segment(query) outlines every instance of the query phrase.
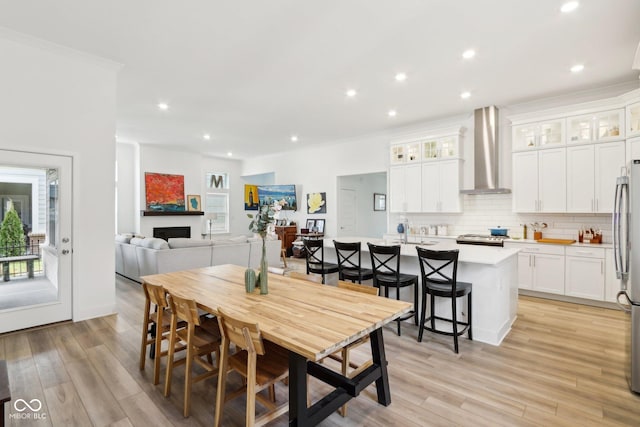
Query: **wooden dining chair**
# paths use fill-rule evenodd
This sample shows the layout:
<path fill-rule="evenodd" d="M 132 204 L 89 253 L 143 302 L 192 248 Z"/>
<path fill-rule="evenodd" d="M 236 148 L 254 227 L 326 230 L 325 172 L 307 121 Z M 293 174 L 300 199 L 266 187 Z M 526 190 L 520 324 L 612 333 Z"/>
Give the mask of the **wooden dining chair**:
<path fill-rule="evenodd" d="M 168 341 L 171 323 L 171 313 L 166 296 L 166 292 L 162 286 L 151 285 L 147 283 L 142 284 L 145 296 L 145 306 L 144 311 L 139 366 L 140 370 L 145 370 L 146 354 L 146 350 L 147 346 L 151 345 L 153 350 L 154 364 L 153 384 L 156 385 L 159 383 L 161 357 L 167 356 L 168 352 L 161 349 L 163 339 Z M 182 350 L 186 347 L 182 347 L 177 350 Z"/>
<path fill-rule="evenodd" d="M 185 364 L 185 383 L 184 387 L 183 416 L 188 418 L 190 411 L 190 401 L 192 384 L 203 380 L 218 374 L 220 355 L 220 346 L 221 338 L 217 318 L 200 317 L 198 309 L 194 300 L 186 299 L 174 294 L 169 294 L 168 300 L 172 314 L 165 385 L 164 393 L 165 397 L 170 396 L 172 375 L 174 367 Z M 187 347 L 186 357 L 179 360 L 174 360 L 175 349 L 179 342 Z M 192 369 L 194 362 L 206 370 L 203 373 L 193 377 Z M 177 328 L 178 320 L 186 322 L 186 327 L 182 329 Z M 212 353 L 216 353 L 216 363 L 213 362 Z M 206 361 L 201 357 L 206 356 Z"/>
<path fill-rule="evenodd" d="M 322 284 L 322 276 L 318 275 L 311 274 L 307 274 L 296 271 L 291 271 L 288 276 L 297 279 L 310 281 L 316 283 Z"/>
<path fill-rule="evenodd" d="M 350 361 L 350 351 L 353 349 L 369 342 L 369 334 L 345 346 L 339 351 L 328 356 L 328 357 L 341 363 L 341 372 L 343 376 L 352 378 L 373 364 L 373 360 L 371 358 L 361 364 L 356 364 Z M 366 294 L 378 296 L 379 292 L 379 289 L 374 287 L 339 280 L 336 287 Z M 347 409 L 347 404 L 345 404 L 340 408 L 339 412 L 341 416 L 346 417 Z M 354 369 L 353 371 L 349 372 L 349 369 Z"/>
<path fill-rule="evenodd" d="M 218 316 L 222 337 L 220 368 L 216 401 L 215 422 L 216 427 L 221 427 L 224 403 L 246 393 L 247 398 L 245 426 L 261 426 L 280 416 L 288 411 L 288 401 L 277 406 L 275 396 L 275 383 L 288 378 L 288 350 L 268 341 L 263 341 L 258 324 L 242 320 L 223 309 L 218 308 Z M 244 386 L 225 397 L 226 379 L 228 370 L 236 371 L 246 380 Z M 269 411 L 256 419 L 256 400 L 266 407 Z M 229 355 L 229 347 L 232 342 L 236 349 L 235 354 Z M 269 398 L 264 397 L 260 392 L 269 388 Z"/>

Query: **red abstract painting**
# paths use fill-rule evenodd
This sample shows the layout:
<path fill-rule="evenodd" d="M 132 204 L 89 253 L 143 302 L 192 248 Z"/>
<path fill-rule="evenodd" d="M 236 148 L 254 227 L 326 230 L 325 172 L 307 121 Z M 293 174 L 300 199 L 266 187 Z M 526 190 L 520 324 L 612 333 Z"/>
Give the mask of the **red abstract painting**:
<path fill-rule="evenodd" d="M 185 211 L 184 183 L 184 176 L 180 175 L 162 174 L 145 172 L 145 179 L 146 201 L 146 209 L 154 211 Z"/>

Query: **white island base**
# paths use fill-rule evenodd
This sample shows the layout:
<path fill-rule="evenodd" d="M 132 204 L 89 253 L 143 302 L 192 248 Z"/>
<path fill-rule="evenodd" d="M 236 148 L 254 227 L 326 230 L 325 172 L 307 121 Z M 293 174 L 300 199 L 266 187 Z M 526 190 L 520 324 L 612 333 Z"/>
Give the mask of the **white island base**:
<path fill-rule="evenodd" d="M 473 340 L 495 345 L 499 345 L 509 332 L 517 314 L 518 300 L 517 273 L 517 249 L 471 245 L 457 245 L 453 240 L 432 241 L 424 245 L 416 244 L 403 244 L 401 250 L 401 272 L 420 276 L 420 269 L 417 256 L 416 245 L 432 250 L 449 250 L 456 249 L 460 250 L 458 266 L 458 280 L 472 283 L 472 328 Z M 367 242 L 382 245 L 387 243 L 382 239 L 344 238 L 334 239 L 341 242 L 362 242 L 362 267 L 371 266 Z M 436 298 L 436 312 L 438 316 L 450 318 L 451 304 L 449 299 Z M 325 239 L 325 257 L 327 262 L 337 262 L 332 239 Z M 457 307 L 459 320 L 467 322 L 466 301 L 460 298 Z M 413 302 L 413 288 L 402 288 L 400 299 Z M 418 295 L 422 294 L 421 279 L 419 279 Z M 423 309 L 420 302 L 418 310 Z M 390 298 L 394 296 L 390 290 Z M 424 339 L 429 339 L 426 334 Z"/>

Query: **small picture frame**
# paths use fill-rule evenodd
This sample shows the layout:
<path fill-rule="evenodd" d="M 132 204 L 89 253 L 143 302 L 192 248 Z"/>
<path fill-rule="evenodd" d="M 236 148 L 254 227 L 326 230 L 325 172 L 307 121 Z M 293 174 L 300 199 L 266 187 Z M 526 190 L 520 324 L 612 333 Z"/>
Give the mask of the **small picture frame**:
<path fill-rule="evenodd" d="M 309 231 L 310 233 L 315 227 L 315 220 L 313 219 L 307 219 L 306 222 L 306 227 Z"/>
<path fill-rule="evenodd" d="M 199 195 L 187 195 L 186 201 L 187 205 L 187 210 L 190 211 L 201 211 L 201 196 Z"/>
<path fill-rule="evenodd" d="M 323 219 L 316 219 L 315 222 L 315 231 L 318 233 L 323 234 L 324 232 L 325 224 L 325 220 Z"/>
<path fill-rule="evenodd" d="M 373 210 L 376 211 L 385 211 L 386 209 L 386 194 L 378 193 L 374 193 L 374 206 Z"/>

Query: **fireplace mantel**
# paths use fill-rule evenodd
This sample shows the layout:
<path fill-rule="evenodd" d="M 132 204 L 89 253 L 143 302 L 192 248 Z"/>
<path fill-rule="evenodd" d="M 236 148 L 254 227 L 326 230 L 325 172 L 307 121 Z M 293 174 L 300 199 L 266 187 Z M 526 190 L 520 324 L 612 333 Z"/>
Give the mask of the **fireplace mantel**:
<path fill-rule="evenodd" d="M 200 216 L 204 215 L 204 211 L 172 211 L 174 212 L 168 211 L 155 211 L 141 210 L 140 213 L 141 216 Z"/>

